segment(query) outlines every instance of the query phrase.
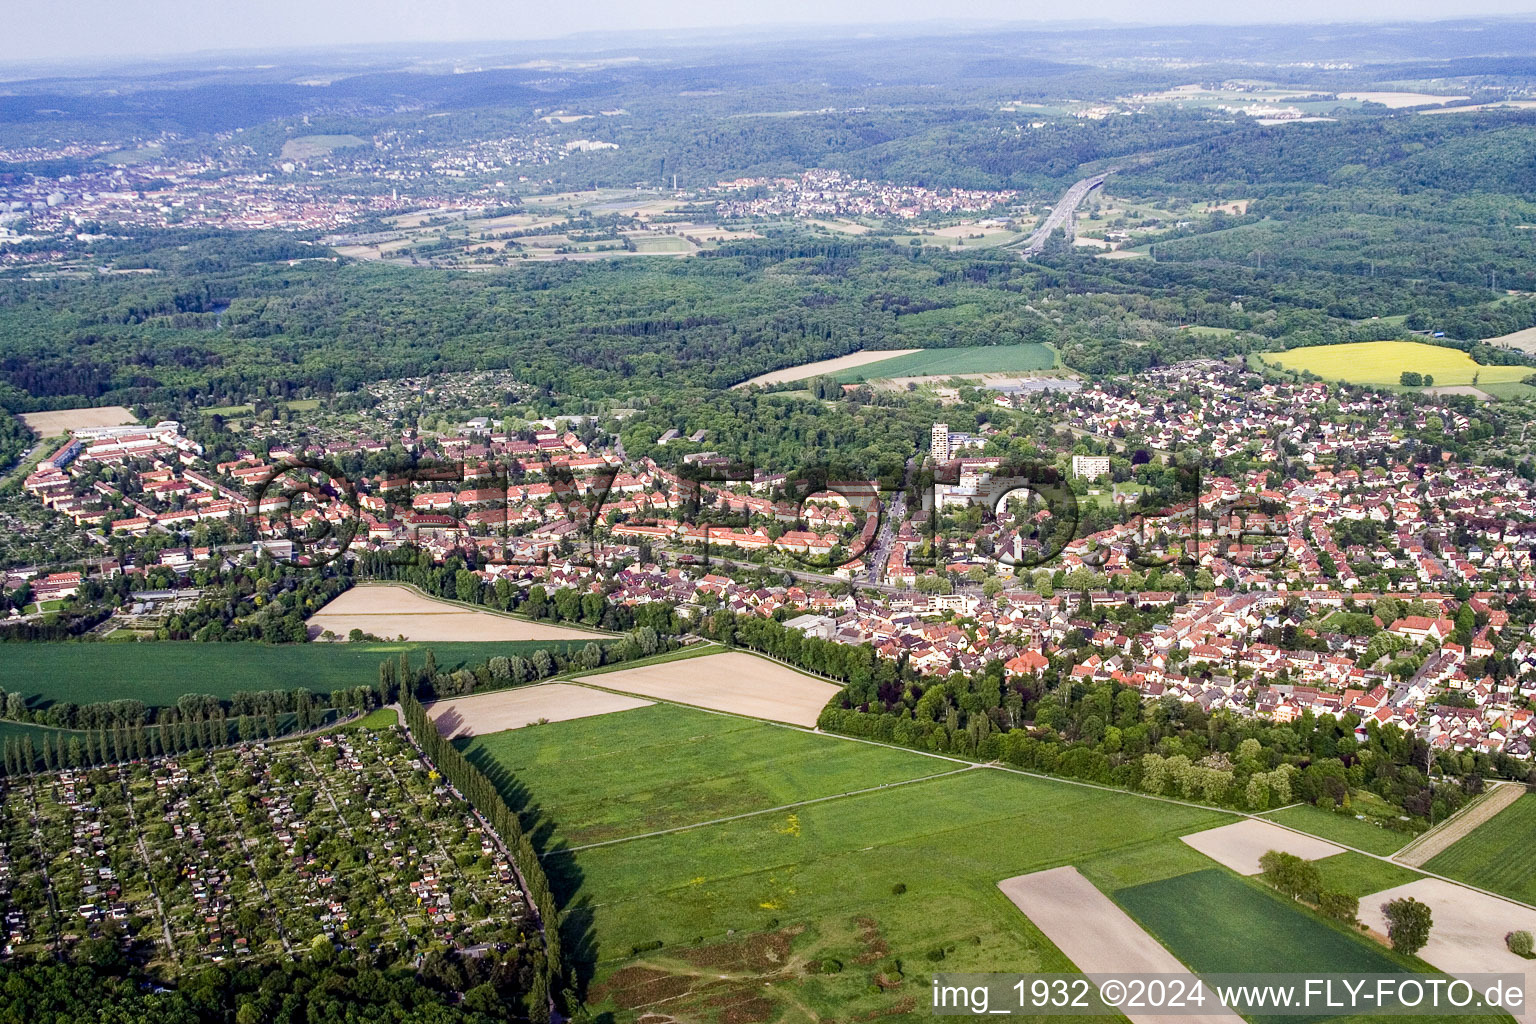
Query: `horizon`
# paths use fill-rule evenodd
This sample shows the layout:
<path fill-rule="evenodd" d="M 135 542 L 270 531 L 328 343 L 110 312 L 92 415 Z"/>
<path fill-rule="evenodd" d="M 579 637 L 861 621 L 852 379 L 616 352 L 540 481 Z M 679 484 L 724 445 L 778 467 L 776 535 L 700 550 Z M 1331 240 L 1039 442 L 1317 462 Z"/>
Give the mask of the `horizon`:
<path fill-rule="evenodd" d="M 335 0 L 316 17 L 314 7 L 287 0 L 263 6 L 260 18 L 225 10 L 210 24 L 204 8 L 193 9 L 185 0 L 161 0 L 113 5 L 94 0 L 65 9 L 22 0 L 0 45 L 0 68 L 106 67 L 132 61 L 171 62 L 296 53 L 386 52 L 414 47 L 488 50 L 547 45 L 622 48 L 626 36 L 641 46 L 763 36 L 792 39 L 810 32 L 843 36 L 960 35 L 986 31 L 1077 31 L 1211 27 L 1257 28 L 1297 26 L 1422 24 L 1536 19 L 1536 9 L 1523 0 L 1484 0 L 1482 9 L 1472 12 L 1443 0 L 1413 0 L 1404 6 L 1385 0 L 1355 0 L 1342 6 L 1322 0 L 1304 0 L 1290 7 L 1293 17 L 1241 16 L 1248 11 L 1206 0 L 1181 0 L 1152 21 L 1130 0 L 1111 0 L 1094 19 L 1027 18 L 1000 0 L 982 0 L 973 16 L 958 20 L 931 15 L 915 0 L 880 5 L 861 0 L 825 8 L 802 0 L 787 0 L 782 17 L 761 21 L 757 7 L 742 2 L 673 4 L 673 17 L 663 20 L 639 5 L 599 0 L 594 9 L 512 27 L 506 10 L 485 0 L 455 0 L 435 8 L 429 20 L 404 0 L 366 7 L 357 0 Z M 581 27 L 596 20 L 607 26 L 599 30 Z"/>

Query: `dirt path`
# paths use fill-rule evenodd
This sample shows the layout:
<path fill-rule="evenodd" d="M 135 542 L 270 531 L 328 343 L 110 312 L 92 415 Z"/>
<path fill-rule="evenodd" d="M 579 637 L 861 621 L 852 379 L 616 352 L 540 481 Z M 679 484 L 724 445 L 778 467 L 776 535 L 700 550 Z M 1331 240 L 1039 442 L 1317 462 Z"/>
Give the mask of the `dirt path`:
<path fill-rule="evenodd" d="M 48 867 L 48 854 L 40 823 L 42 818 L 37 799 L 36 787 L 39 783 L 35 778 L 29 782 L 26 790 L 32 812 L 30 817 L 31 837 L 38 860 L 50 911 L 51 935 L 48 946 L 55 956 L 62 959 L 61 945 L 63 926 L 62 912 Z"/>
<path fill-rule="evenodd" d="M 133 803 L 133 796 L 128 782 L 127 773 L 119 767 L 118 774 L 130 825 L 134 829 L 137 849 L 143 862 L 149 886 L 161 924 L 168 958 L 173 962 L 180 964 L 167 914 L 153 874 L 153 863 L 148 853 L 143 836 L 144 829 L 140 828 Z"/>
<path fill-rule="evenodd" d="M 254 883 L 266 901 L 266 906 L 275 910 L 280 904 L 275 900 L 258 870 L 251 848 L 259 842 L 250 838 L 236 817 L 227 799 L 223 804 L 223 808 L 233 828 L 233 835 L 237 841 Z M 285 952 L 291 953 L 293 948 L 280 917 L 274 913 L 273 922 Z M 221 792 L 226 794 L 232 792 L 219 777 L 213 756 L 206 758 L 207 769 Z M 205 855 L 205 861 L 212 867 L 213 861 Z"/>
<path fill-rule="evenodd" d="M 1436 828 L 1422 835 L 1394 854 L 1392 859 L 1409 866 L 1417 867 L 1426 863 L 1517 800 L 1525 790 L 1523 785 L 1508 783 L 1497 787 L 1481 800 L 1448 819 Z"/>

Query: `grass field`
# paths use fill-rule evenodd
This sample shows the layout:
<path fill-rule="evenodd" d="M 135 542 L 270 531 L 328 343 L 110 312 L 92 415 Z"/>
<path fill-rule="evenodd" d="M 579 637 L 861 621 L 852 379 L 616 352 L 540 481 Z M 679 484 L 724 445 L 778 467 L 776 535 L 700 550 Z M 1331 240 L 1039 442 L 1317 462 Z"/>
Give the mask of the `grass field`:
<path fill-rule="evenodd" d="M 1413 881 L 1423 876 L 1412 869 L 1354 852 L 1347 851 L 1315 861 L 1322 876 L 1322 890 L 1342 892 L 1359 898 Z"/>
<path fill-rule="evenodd" d="M 284 159 L 295 160 L 303 160 L 325 155 L 337 149 L 368 145 L 367 140 L 351 134 L 333 134 L 329 135 L 312 135 L 296 137 L 285 141 L 280 154 Z"/>
<path fill-rule="evenodd" d="M 575 641 L 528 641 L 490 643 L 378 643 L 301 644 L 273 646 L 245 643 L 148 642 L 140 643 L 0 643 L 0 677 L 6 689 L 26 693 L 33 706 L 64 700 L 80 704 L 117 699 L 138 699 L 150 705 L 172 704 L 184 693 L 205 693 L 227 698 L 235 692 L 303 688 L 319 691 L 376 683 L 379 661 L 407 652 L 418 667 L 431 648 L 440 670 L 478 663 L 497 655 L 527 654 L 541 647 L 560 650 L 584 645 Z"/>
<path fill-rule="evenodd" d="M 1286 369 L 1311 372 L 1322 378 L 1363 385 L 1397 387 L 1404 371 L 1433 374 L 1435 386 L 1472 385 L 1475 376 L 1480 385 L 1518 382 L 1536 372 L 1528 366 L 1481 366 L 1460 350 L 1414 342 L 1382 341 L 1303 347 L 1280 353 L 1266 353 L 1261 358 L 1268 364 Z"/>
<path fill-rule="evenodd" d="M 1531 842 L 1536 833 L 1536 794 L 1527 793 L 1428 862 L 1425 869 L 1530 903 L 1536 903 L 1536 843 Z"/>
<path fill-rule="evenodd" d="M 634 239 L 637 251 L 649 253 L 685 253 L 693 251 L 694 246 L 685 239 L 679 237 L 662 235 L 639 236 Z"/>
<path fill-rule="evenodd" d="M 248 416 L 254 412 L 254 407 L 250 404 L 203 408 L 202 412 L 211 415 L 220 415 L 227 418 L 234 417 Z M 300 412 L 314 411 L 320 404 L 318 399 L 300 399 L 289 401 L 285 403 L 291 411 Z"/>
<path fill-rule="evenodd" d="M 492 773 L 504 767 L 540 802 L 551 835 L 547 849 L 582 845 L 926 776 L 964 767 L 948 760 L 912 756 L 904 751 L 864 746 L 731 716 L 711 715 L 663 704 L 623 712 L 622 724 L 604 716 L 476 737 L 459 745 L 475 763 Z M 611 741 L 619 727 L 631 740 L 619 746 Z"/>
<path fill-rule="evenodd" d="M 507 789 L 546 851 L 545 867 L 567 907 L 567 947 L 592 983 L 589 1002 L 628 1022 L 652 1006 L 677 1020 L 734 1022 L 928 1015 L 929 971 L 1070 969 L 1063 957 L 995 887 L 1000 879 L 1080 859 L 1110 865 L 1131 858 L 1147 866 L 1179 855 L 1175 836 L 1229 819 L 1223 814 L 983 768 L 923 778 L 965 767 L 952 761 L 679 707 L 659 705 L 615 715 L 564 722 L 475 739 L 468 752 L 493 772 L 504 766 L 516 779 Z M 568 853 L 563 845 L 637 837 Z M 707 821 L 712 824 L 649 836 L 644 833 Z M 1149 843 L 1161 847 L 1157 856 L 1137 858 Z"/>
<path fill-rule="evenodd" d="M 1392 854 L 1413 839 L 1411 834 L 1393 831 L 1349 815 L 1326 811 L 1309 804 L 1302 804 L 1263 815 L 1275 822 L 1337 843 L 1380 855 Z"/>
<path fill-rule="evenodd" d="M 1286 972 L 1340 972 L 1405 973 L 1410 970 L 1369 940 L 1331 926 L 1277 895 L 1221 869 L 1212 868 L 1118 890 L 1111 895 L 1117 902 L 1178 958 L 1198 973 Z M 1327 1019 L 1321 1015 L 1315 1018 L 1279 1017 L 1273 1019 L 1293 1021 Z"/>
<path fill-rule="evenodd" d="M 711 965 L 733 944 L 777 945 L 773 963 L 742 979 L 742 990 L 773 1001 L 758 1021 L 800 1005 L 812 1016 L 857 1019 L 864 1014 L 928 1016 L 928 972 L 1068 969 L 1066 960 L 995 887 L 998 880 L 1205 824 L 1214 814 L 982 769 L 911 785 L 581 852 L 545 864 L 558 885 L 574 887 L 568 942 L 598 962 L 593 1002 L 636 1003 L 622 994 L 655 972 L 665 978 L 700 960 Z M 692 995 L 703 1004 L 665 1009 L 680 1019 L 707 1019 L 709 999 L 721 994 L 704 987 Z M 834 961 L 837 973 L 806 976 L 805 963 Z M 662 947 L 647 955 L 643 948 L 658 941 Z"/>
<path fill-rule="evenodd" d="M 368 713 L 353 723 L 348 727 L 375 731 L 391 729 L 399 724 L 399 716 L 392 708 L 380 707 Z"/>
<path fill-rule="evenodd" d="M 94 159 L 102 163 L 128 165 L 150 162 L 162 159 L 165 155 L 162 147 L 152 144 L 141 148 L 119 150 L 106 153 L 98 154 Z"/>
<path fill-rule="evenodd" d="M 1057 365 L 1056 353 L 1046 346 L 1037 344 L 981 346 L 921 350 L 837 372 L 833 378 L 845 384 L 881 378 L 918 376 L 973 375 L 992 373 L 1016 373 L 1052 369 Z"/>
<path fill-rule="evenodd" d="M 1507 399 L 1536 398 L 1536 387 L 1520 382 L 1504 382 L 1488 384 L 1480 382 L 1478 387 L 1496 399 Z"/>

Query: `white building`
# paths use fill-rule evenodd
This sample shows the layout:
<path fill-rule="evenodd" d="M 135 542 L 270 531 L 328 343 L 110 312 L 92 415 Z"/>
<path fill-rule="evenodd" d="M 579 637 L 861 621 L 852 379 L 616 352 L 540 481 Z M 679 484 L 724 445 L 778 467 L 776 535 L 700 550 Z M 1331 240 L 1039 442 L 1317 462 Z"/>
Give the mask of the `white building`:
<path fill-rule="evenodd" d="M 1108 475 L 1110 471 L 1110 458 L 1106 456 L 1096 456 L 1074 455 L 1072 461 L 1072 472 L 1074 477 L 1093 480 Z"/>
<path fill-rule="evenodd" d="M 934 423 L 932 427 L 930 452 L 934 462 L 939 463 L 947 462 L 951 457 L 950 435 L 947 423 Z"/>

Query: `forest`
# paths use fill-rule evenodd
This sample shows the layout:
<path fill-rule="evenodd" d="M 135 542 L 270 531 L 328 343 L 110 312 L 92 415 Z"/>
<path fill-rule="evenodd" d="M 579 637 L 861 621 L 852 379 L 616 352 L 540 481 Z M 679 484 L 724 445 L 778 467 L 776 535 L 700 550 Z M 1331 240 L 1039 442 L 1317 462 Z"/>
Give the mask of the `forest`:
<path fill-rule="evenodd" d="M 20 1024 L 44 1021 L 110 1020 L 124 1024 L 251 1024 L 280 1019 L 320 1024 L 501 1024 L 508 1012 L 474 957 L 428 957 L 430 971 L 384 971 L 350 958 L 329 958 L 320 953 L 274 966 L 211 966 L 188 975 L 173 989 L 164 988 L 125 961 L 114 940 L 106 938 L 81 943 L 76 963 L 0 964 L 0 1023 Z"/>
<path fill-rule="evenodd" d="M 145 404 L 172 411 L 246 401 L 347 393 L 372 380 L 469 369 L 506 368 L 547 395 L 575 396 L 656 394 L 682 386 L 721 388 L 769 370 L 863 350 L 1050 342 L 1071 367 L 1091 373 L 1122 372 L 1199 356 L 1239 354 L 1275 345 L 1406 337 L 1406 328 L 1352 321 L 1411 309 L 1425 323 L 1453 322 L 1479 334 L 1536 322 L 1535 304 L 1509 298 L 1448 269 L 1445 282 L 1346 273 L 1273 261 L 1263 270 L 1210 261 L 1102 261 L 1080 252 L 1057 251 L 1030 265 L 1003 251 L 953 253 L 873 242 L 778 239 L 738 243 L 689 260 L 544 263 L 477 275 L 366 264 L 273 262 L 274 240 L 262 235 L 189 237 L 171 231 L 122 256 L 170 273 L 85 280 L 0 280 L 0 406 L 15 412 L 96 404 Z M 1235 330 L 1225 337 L 1197 336 L 1175 329 L 1189 323 Z M 1158 246 L 1206 244 L 1198 236 Z M 1469 255 L 1452 249 L 1448 266 Z"/>

